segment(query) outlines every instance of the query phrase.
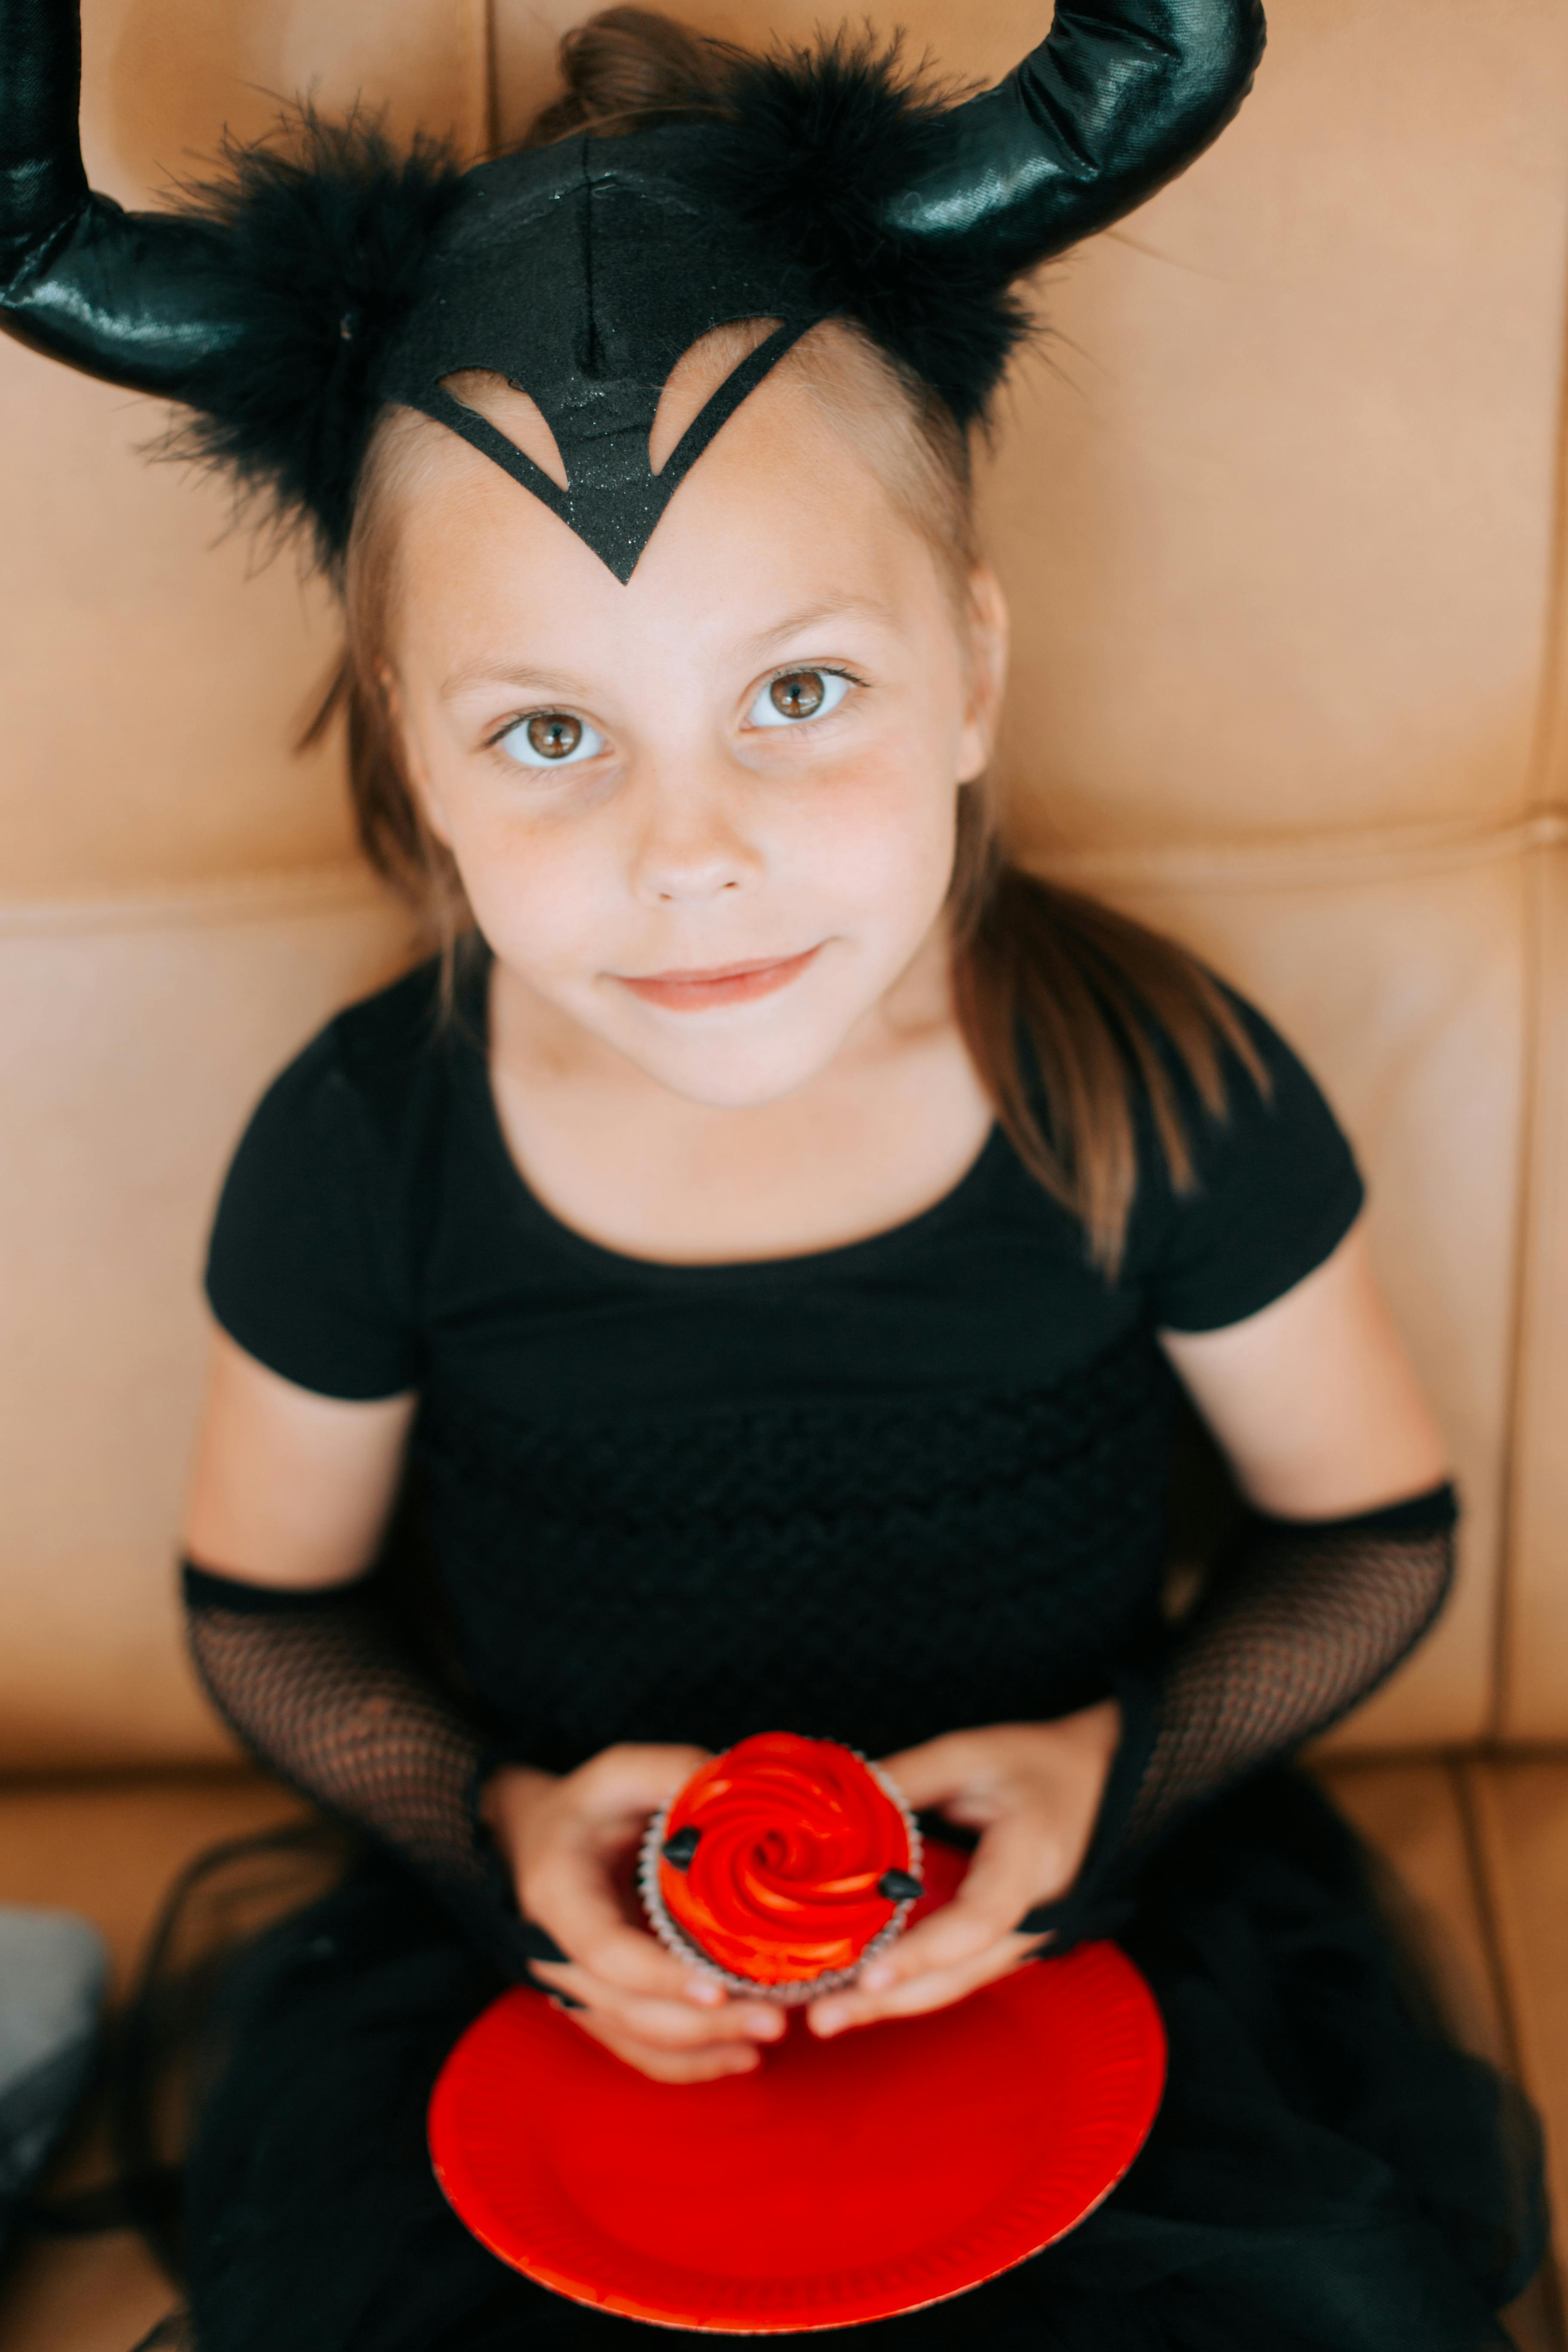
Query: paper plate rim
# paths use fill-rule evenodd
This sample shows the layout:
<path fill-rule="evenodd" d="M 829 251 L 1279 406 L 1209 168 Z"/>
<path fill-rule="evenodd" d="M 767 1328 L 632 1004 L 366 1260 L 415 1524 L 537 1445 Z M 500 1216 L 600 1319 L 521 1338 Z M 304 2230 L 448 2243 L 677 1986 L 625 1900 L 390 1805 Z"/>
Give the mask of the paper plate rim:
<path fill-rule="evenodd" d="M 458 2153 L 464 2104 L 493 2063 L 492 2044 L 523 2032 L 580 2032 L 527 1989 L 503 1994 L 470 2024 L 445 2063 L 429 2105 L 429 2141 L 436 2177 L 459 2221 L 497 2259 L 571 2301 L 668 2330 L 736 2335 L 811 2333 L 895 2316 L 961 2296 L 1037 2254 L 1080 2225 L 1123 2179 L 1148 2137 L 1163 2094 L 1167 2053 L 1163 2019 L 1147 1981 L 1119 1947 L 1100 1942 L 1028 1967 L 969 1998 L 1029 2002 L 1031 1982 L 1074 1980 L 1080 2000 L 1110 1987 L 1110 2013 L 1121 2019 L 1126 2045 L 1106 2070 L 1112 2096 L 1099 2115 L 1086 2119 L 1004 2199 L 921 2256 L 904 2254 L 785 2280 L 740 2278 L 668 2263 L 604 2235 L 585 2214 L 575 2228 L 546 2227 L 524 2256 L 496 2222 L 492 2200 Z M 1064 2199 L 1058 2187 L 1063 2147 L 1074 2158 L 1068 2172 L 1083 2170 L 1085 2148 L 1107 2142 L 1093 2193 Z M 594 2251 L 608 2250 L 622 2274 L 607 2282 Z"/>

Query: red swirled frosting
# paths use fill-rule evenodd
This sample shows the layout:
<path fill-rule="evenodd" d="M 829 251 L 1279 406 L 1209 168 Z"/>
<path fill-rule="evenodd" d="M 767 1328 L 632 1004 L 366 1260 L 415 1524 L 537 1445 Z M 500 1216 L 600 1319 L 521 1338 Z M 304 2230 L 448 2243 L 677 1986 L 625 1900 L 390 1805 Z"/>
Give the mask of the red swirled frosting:
<path fill-rule="evenodd" d="M 761 1986 L 796 1983 L 854 1968 L 870 1944 L 889 1928 L 900 1906 L 879 1884 L 889 1870 L 910 1873 L 913 1860 L 909 1821 L 893 1796 L 854 1751 L 836 1742 L 767 1732 L 743 1740 L 698 1770 L 671 1805 L 663 1825 L 663 1844 L 697 1833 L 689 1864 L 680 1868 L 660 1854 L 658 1890 L 670 1918 L 688 1939 L 724 1971 Z"/>

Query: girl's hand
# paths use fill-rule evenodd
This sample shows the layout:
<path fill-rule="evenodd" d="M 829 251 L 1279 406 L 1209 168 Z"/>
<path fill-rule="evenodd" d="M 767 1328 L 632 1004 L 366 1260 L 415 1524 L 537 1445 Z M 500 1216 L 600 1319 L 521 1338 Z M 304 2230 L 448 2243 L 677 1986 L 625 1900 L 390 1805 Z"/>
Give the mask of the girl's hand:
<path fill-rule="evenodd" d="M 1017 1967 L 1049 1939 L 1016 1933 L 1017 1922 L 1031 1907 L 1066 1893 L 1082 1865 L 1121 1732 L 1121 1709 L 1110 1700 L 1052 1723 L 1001 1726 L 954 1733 L 885 1759 L 885 1768 L 914 1811 L 938 1810 L 950 1821 L 983 1832 L 970 1869 L 954 1899 L 909 1932 L 870 1965 L 852 1988 L 814 2001 L 806 2013 L 813 2032 L 827 2036 L 849 2027 L 943 2007 Z"/>
<path fill-rule="evenodd" d="M 542 1985 L 581 2005 L 569 2012 L 576 2022 L 627 2063 L 657 2079 L 685 2083 L 752 2070 L 761 2061 L 757 2044 L 778 2039 L 787 2021 L 774 2003 L 737 1999 L 666 1950 L 642 1924 L 633 1885 L 636 1854 L 649 1819 L 708 1759 L 697 1748 L 628 1745 L 611 1748 L 564 1778 L 518 1766 L 499 1769 L 484 1786 L 481 1812 L 511 1871 L 521 1911 L 547 1932 L 569 1958 L 563 1963 L 534 1961 L 531 1969 Z"/>

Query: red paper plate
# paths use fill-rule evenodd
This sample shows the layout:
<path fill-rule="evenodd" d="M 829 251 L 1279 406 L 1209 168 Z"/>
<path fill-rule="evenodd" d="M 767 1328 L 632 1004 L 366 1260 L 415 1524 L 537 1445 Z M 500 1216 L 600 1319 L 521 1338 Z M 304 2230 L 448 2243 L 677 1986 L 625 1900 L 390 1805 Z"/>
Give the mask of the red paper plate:
<path fill-rule="evenodd" d="M 510 1991 L 480 2016 L 456 2046 L 435 2089 L 428 2126 L 437 2175 L 458 2215 L 493 2253 L 562 2295 L 641 2321 L 695 2330 L 760 2334 L 823 2329 L 886 2317 L 960 2294 L 1036 2253 L 1083 2219 L 1121 2179 L 1151 2128 L 1164 2082 L 1164 2032 L 1149 1987 L 1119 1948 L 1101 1942 L 1025 1969 L 947 2010 L 818 2042 L 798 2018 L 754 2074 L 692 2086 L 657 2084 L 617 2060 L 533 1991 Z"/>

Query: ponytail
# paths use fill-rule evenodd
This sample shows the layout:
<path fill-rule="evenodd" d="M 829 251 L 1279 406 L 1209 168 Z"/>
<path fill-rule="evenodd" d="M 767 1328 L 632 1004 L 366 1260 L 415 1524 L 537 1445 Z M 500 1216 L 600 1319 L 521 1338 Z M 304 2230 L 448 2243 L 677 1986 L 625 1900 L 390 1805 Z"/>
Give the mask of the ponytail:
<path fill-rule="evenodd" d="M 1179 1192 L 1192 1186 L 1195 1169 L 1173 1059 L 1210 1114 L 1223 1118 L 1227 1098 L 1222 1055 L 1227 1047 L 1261 1089 L 1268 1076 L 1232 1003 L 1205 969 L 1181 946 L 1085 896 L 1031 876 L 1006 861 L 987 822 L 979 785 L 965 790 L 951 905 L 957 1007 L 966 1043 L 1007 1138 L 1035 1179 L 1082 1224 L 1091 1261 L 1113 1277 L 1121 1261 L 1139 1173 L 1135 1106 L 1146 1102 L 1171 1181 Z"/>

